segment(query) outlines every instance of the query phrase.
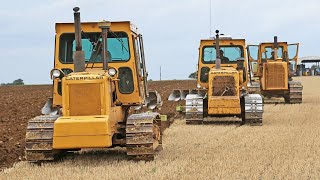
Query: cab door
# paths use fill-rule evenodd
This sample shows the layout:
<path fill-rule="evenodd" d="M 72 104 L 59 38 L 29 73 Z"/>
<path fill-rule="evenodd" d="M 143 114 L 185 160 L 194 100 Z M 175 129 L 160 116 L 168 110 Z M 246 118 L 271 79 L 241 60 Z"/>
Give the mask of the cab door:
<path fill-rule="evenodd" d="M 141 34 L 139 36 L 139 40 L 141 60 L 142 75 L 143 81 L 144 94 L 148 97 L 149 97 L 148 95 L 148 91 L 147 82 L 148 74 L 146 70 L 146 65 L 145 58 L 144 49 L 143 38 Z"/>
<path fill-rule="evenodd" d="M 259 53 L 259 45 L 248 45 L 247 48 L 248 62 L 249 60 L 248 66 L 250 74 L 250 79 L 253 75 L 253 77 L 258 77 L 259 75 L 259 64 L 258 60 L 259 56 L 258 57 Z"/>
<path fill-rule="evenodd" d="M 299 47 L 299 43 L 294 43 L 296 44 L 288 44 L 288 50 L 289 66 L 290 74 L 292 74 L 292 75 L 296 73 L 297 72 L 298 56 Z"/>
<path fill-rule="evenodd" d="M 139 91 L 139 95 L 141 98 L 143 102 L 145 102 L 145 98 L 147 94 L 146 91 L 146 82 L 145 82 L 147 78 L 146 76 L 144 55 L 143 44 L 142 35 L 138 35 L 133 37 L 134 41 L 135 57 L 136 61 L 135 62 L 137 74 L 137 79 Z"/>

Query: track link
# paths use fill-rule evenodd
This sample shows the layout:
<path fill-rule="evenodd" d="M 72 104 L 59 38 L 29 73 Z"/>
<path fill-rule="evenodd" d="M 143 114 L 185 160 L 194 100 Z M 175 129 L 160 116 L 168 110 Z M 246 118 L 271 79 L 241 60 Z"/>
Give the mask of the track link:
<path fill-rule="evenodd" d="M 290 81 L 289 84 L 289 97 L 286 98 L 287 103 L 294 104 L 302 103 L 302 93 L 303 87 L 301 83 L 302 82 L 294 81 Z"/>
<path fill-rule="evenodd" d="M 126 140 L 127 154 L 131 160 L 141 160 L 150 161 L 154 159 L 156 152 L 162 150 L 162 142 L 161 121 L 158 113 L 149 112 L 151 113 L 132 114 L 128 118 L 126 124 Z"/>
<path fill-rule="evenodd" d="M 27 161 L 31 162 L 52 161 L 56 158 L 55 157 L 58 153 L 59 152 L 53 150 L 52 148 L 53 140 L 53 132 L 54 122 L 61 116 L 55 115 L 45 115 L 43 116 L 38 116 L 33 119 L 29 120 L 26 132 L 26 149 L 25 147 Z"/>

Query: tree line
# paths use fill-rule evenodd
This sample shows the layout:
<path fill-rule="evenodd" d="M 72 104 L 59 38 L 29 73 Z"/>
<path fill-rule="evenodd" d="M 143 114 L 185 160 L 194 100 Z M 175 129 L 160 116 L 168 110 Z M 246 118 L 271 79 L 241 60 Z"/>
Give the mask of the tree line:
<path fill-rule="evenodd" d="M 24 83 L 22 79 L 18 79 L 14 80 L 12 83 L 2 83 L 0 84 L 1 86 L 12 85 L 24 85 Z"/>

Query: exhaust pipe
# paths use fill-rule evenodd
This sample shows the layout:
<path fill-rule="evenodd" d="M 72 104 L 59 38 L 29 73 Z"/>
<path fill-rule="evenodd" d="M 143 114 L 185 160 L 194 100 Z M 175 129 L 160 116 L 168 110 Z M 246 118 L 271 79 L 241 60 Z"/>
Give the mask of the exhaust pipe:
<path fill-rule="evenodd" d="M 83 50 L 82 52 L 82 44 L 81 29 L 80 12 L 79 13 L 80 8 L 79 7 L 75 7 L 74 9 L 73 7 L 74 14 L 74 18 L 75 34 L 76 50 L 73 54 L 73 60 L 74 68 L 74 72 L 81 72 L 85 71 L 85 55 Z"/>
<path fill-rule="evenodd" d="M 276 62 L 278 55 L 278 51 L 279 45 L 278 44 L 278 40 L 277 36 L 274 36 L 274 59 Z"/>
<path fill-rule="evenodd" d="M 219 37 L 219 30 L 216 30 L 215 46 L 216 48 L 216 64 L 215 68 L 218 69 L 220 69 L 221 64 L 220 53 Z"/>

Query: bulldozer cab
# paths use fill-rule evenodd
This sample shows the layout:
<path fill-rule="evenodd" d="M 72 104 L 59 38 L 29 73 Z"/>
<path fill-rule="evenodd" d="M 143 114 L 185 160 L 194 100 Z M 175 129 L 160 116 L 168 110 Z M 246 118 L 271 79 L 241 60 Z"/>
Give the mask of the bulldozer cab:
<path fill-rule="evenodd" d="M 124 105 L 137 105 L 145 103 L 147 95 L 147 74 L 146 70 L 142 35 L 138 33 L 137 28 L 126 20 L 125 22 L 111 22 L 110 29 L 107 35 L 107 57 L 108 69 L 114 69 L 117 74 L 117 79 L 114 83 L 115 90 L 114 97 L 120 103 Z M 53 77 L 53 84 L 54 88 L 53 93 L 53 107 L 62 106 L 62 78 L 74 71 L 73 58 L 76 47 L 74 24 L 72 23 L 56 23 L 55 55 L 53 71 L 61 71 L 61 76 L 57 77 Z M 102 49 L 102 33 L 98 22 L 85 22 L 81 24 L 82 33 L 81 31 L 82 52 L 84 52 L 85 62 L 85 71 L 88 72 L 101 71 L 103 67 Z"/>
<path fill-rule="evenodd" d="M 269 103 L 292 103 L 290 104 L 302 103 L 302 91 L 303 87 L 301 83 L 292 79 L 297 70 L 297 66 L 299 45 L 298 43 L 293 44 L 289 44 L 286 42 L 279 42 L 276 35 L 273 42 L 260 43 L 259 45 L 251 45 L 247 46 L 247 50 L 249 62 L 249 71 L 250 75 L 249 78 L 254 81 L 250 81 L 249 88 L 249 92 L 261 93 L 265 97 L 265 101 Z"/>
<path fill-rule="evenodd" d="M 198 70 L 198 84 L 202 87 L 208 88 L 209 71 L 216 66 L 217 53 L 218 53 L 221 61 L 221 67 L 228 67 L 236 69 L 243 68 L 243 80 L 247 82 L 247 76 L 246 72 L 247 64 L 245 46 L 245 39 L 234 39 L 227 37 L 220 36 L 219 45 L 220 49 L 217 51 L 215 46 L 216 42 L 214 39 L 206 40 L 201 40 L 200 45 L 199 51 Z"/>
<path fill-rule="evenodd" d="M 249 63 L 249 68 L 250 72 L 253 77 L 258 77 L 262 75 L 263 71 L 263 63 L 274 62 L 285 62 L 287 63 L 289 67 L 290 73 L 295 73 L 297 66 L 298 55 L 299 45 L 298 43 L 292 44 L 288 44 L 285 42 L 278 42 L 277 55 L 275 58 L 275 52 L 274 43 L 262 43 L 259 45 L 248 45 L 247 47 L 247 51 Z"/>
<path fill-rule="evenodd" d="M 276 35 L 274 38 L 274 42 L 262 43 L 258 45 L 251 45 L 247 46 L 248 57 L 249 63 L 250 79 L 259 78 L 261 84 L 262 90 L 274 90 L 279 91 L 284 90 L 288 90 L 289 86 L 288 82 L 291 78 L 295 72 L 297 68 L 298 52 L 299 44 L 287 44 L 287 42 L 278 42 Z"/>

